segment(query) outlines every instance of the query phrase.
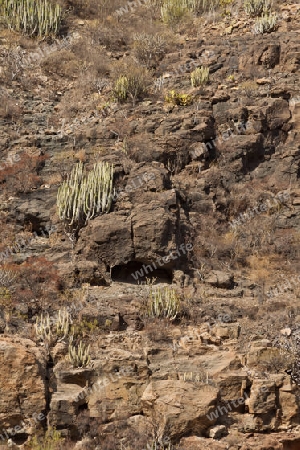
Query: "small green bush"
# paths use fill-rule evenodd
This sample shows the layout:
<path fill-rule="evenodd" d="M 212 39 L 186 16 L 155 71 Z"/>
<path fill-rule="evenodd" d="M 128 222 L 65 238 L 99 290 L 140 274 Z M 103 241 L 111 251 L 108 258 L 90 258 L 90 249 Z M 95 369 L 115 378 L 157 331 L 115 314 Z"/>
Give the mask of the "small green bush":
<path fill-rule="evenodd" d="M 63 449 L 63 445 L 64 439 L 62 438 L 60 433 L 56 430 L 52 428 L 49 428 L 46 432 L 44 437 L 43 438 L 39 438 L 35 436 L 33 438 L 31 441 L 31 450 L 59 450 Z"/>
<path fill-rule="evenodd" d="M 187 0 L 188 8 L 193 12 L 198 15 L 208 12 L 215 11 L 220 5 L 220 0 Z"/>
<path fill-rule="evenodd" d="M 0 288 L 0 305 L 3 306 L 10 306 L 11 304 L 12 298 L 12 294 L 10 290 L 6 287 L 2 286 Z"/>
<path fill-rule="evenodd" d="M 62 16 L 62 11 L 59 5 L 54 5 L 47 0 L 2 0 L 1 12 L 8 26 L 15 31 L 30 35 L 36 35 L 40 37 L 51 35 L 51 34 L 56 35 L 58 32 L 61 24 Z"/>
<path fill-rule="evenodd" d="M 167 25 L 173 26 L 180 22 L 191 10 L 188 4 L 188 0 L 164 0 L 164 1 L 161 7 L 161 20 Z"/>
<path fill-rule="evenodd" d="M 222 10 L 222 16 L 224 17 L 229 16 L 231 15 L 231 11 L 234 1 L 235 0 L 219 0 L 219 4 Z"/>
<path fill-rule="evenodd" d="M 277 21 L 278 19 L 276 14 L 268 13 L 266 13 L 256 20 L 256 22 L 253 27 L 252 32 L 255 34 L 260 34 L 269 33 L 276 30 L 277 26 Z"/>
<path fill-rule="evenodd" d="M 172 90 L 166 95 L 165 100 L 166 102 L 171 103 L 175 105 L 182 106 L 188 106 L 192 104 L 193 102 L 193 98 L 191 95 L 187 94 L 176 93 L 174 90 Z"/>
<path fill-rule="evenodd" d="M 202 67 L 200 67 L 196 68 L 191 74 L 191 83 L 193 87 L 196 87 L 206 83 L 209 81 L 209 68 L 200 66 Z"/>
<path fill-rule="evenodd" d="M 267 12 L 270 8 L 270 4 L 269 0 L 244 0 L 244 4 L 243 4 L 246 14 L 250 16 L 251 17 L 256 17 L 260 16 L 263 12 Z"/>
<path fill-rule="evenodd" d="M 124 64 L 116 68 L 116 72 L 117 76 L 114 84 L 113 93 L 116 100 L 120 102 L 124 102 L 130 98 L 135 106 L 136 101 L 142 99 L 147 95 L 151 80 L 150 75 L 148 71 L 145 67 L 141 67 L 131 63 L 129 64 Z"/>
<path fill-rule="evenodd" d="M 99 331 L 99 325 L 97 319 L 92 320 L 94 321 L 88 321 L 90 320 L 84 318 L 80 320 L 76 321 L 72 327 L 72 336 L 76 337 L 77 338 L 83 338 L 89 336 L 94 333 L 94 332 Z"/>
<path fill-rule="evenodd" d="M 161 20 L 167 25 L 173 26 L 179 23 L 183 19 L 190 13 L 195 13 L 193 14 L 199 15 L 209 11 L 213 11 L 217 9 L 220 5 L 223 0 L 163 0 L 161 7 Z M 226 0 L 231 2 L 233 0 Z"/>

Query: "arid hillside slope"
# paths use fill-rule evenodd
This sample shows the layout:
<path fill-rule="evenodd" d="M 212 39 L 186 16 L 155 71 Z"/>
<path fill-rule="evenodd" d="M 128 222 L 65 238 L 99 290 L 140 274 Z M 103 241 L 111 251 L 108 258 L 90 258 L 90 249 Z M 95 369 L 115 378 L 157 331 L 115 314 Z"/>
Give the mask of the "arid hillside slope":
<path fill-rule="evenodd" d="M 37 36 L 19 32 L 2 17 L 0 23 L 0 360 L 0 448 L 40 449 L 163 450 L 296 450 L 300 448 L 300 311 L 299 307 L 300 177 L 300 5 L 296 1 L 230 0 L 211 1 L 141 0 L 137 2 L 61 0 L 62 22 L 57 35 Z"/>

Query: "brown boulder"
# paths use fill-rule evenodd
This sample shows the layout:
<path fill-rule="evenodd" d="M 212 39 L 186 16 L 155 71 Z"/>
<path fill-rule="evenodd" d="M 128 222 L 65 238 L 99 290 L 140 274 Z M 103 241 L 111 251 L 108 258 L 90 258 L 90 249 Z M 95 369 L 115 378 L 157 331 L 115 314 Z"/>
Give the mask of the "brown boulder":
<path fill-rule="evenodd" d="M 234 279 L 232 274 L 229 274 L 225 272 L 216 270 L 211 272 L 207 278 L 205 279 L 205 283 L 215 287 L 229 289 L 233 288 Z"/>
<path fill-rule="evenodd" d="M 207 431 L 214 423 L 217 419 L 207 417 L 216 407 L 218 392 L 216 388 L 204 384 L 198 385 L 196 390 L 194 384 L 176 380 L 162 380 L 149 383 L 142 396 L 141 400 L 143 412 L 146 416 L 156 417 L 159 427 L 158 434 L 161 437 L 168 433 L 168 437 L 172 440 L 188 434 L 205 435 Z"/>
<path fill-rule="evenodd" d="M 180 445 L 179 450 L 202 450 L 206 449 L 215 450 L 227 450 L 228 448 L 227 444 L 219 442 L 214 441 L 216 440 L 202 438 L 200 437 L 192 436 L 190 437 L 182 438 L 180 442 Z"/>
<path fill-rule="evenodd" d="M 33 425 L 32 417 L 46 411 L 46 387 L 45 383 L 46 369 L 46 360 L 44 352 L 36 347 L 35 343 L 28 339 L 1 337 L 0 342 L 0 360 L 1 364 L 0 383 L 1 396 L 0 403 L 0 428 L 4 429 L 21 425 L 21 421 L 31 419 L 29 424 Z"/>

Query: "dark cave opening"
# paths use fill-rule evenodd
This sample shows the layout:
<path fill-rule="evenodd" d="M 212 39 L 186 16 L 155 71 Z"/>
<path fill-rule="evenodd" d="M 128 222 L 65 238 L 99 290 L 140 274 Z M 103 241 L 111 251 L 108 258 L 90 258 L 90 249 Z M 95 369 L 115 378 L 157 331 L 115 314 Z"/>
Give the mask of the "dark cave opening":
<path fill-rule="evenodd" d="M 83 404 L 78 406 L 78 413 L 82 412 L 80 411 L 88 410 L 88 404 L 86 403 Z"/>
<path fill-rule="evenodd" d="M 117 265 L 112 268 L 111 275 L 112 281 L 118 282 L 138 284 L 142 282 L 146 282 L 146 278 L 156 278 L 156 282 L 165 283 L 172 283 L 172 269 L 162 268 L 155 268 L 154 264 L 138 262 L 139 261 L 131 261 L 126 264 Z"/>
<path fill-rule="evenodd" d="M 21 433 L 14 435 L 12 439 L 13 439 L 13 442 L 17 445 L 23 445 L 28 439 L 29 435 L 26 433 Z"/>

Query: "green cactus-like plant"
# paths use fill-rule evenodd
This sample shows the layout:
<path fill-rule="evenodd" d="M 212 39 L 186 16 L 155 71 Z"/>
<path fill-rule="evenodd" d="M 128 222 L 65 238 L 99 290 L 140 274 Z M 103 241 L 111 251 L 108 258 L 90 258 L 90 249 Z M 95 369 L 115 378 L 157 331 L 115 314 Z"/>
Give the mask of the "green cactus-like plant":
<path fill-rule="evenodd" d="M 207 67 L 201 67 L 203 66 L 196 68 L 191 74 L 191 83 L 193 87 L 197 87 L 206 83 L 209 81 L 209 68 Z"/>
<path fill-rule="evenodd" d="M 190 10 L 198 15 L 205 13 L 203 12 L 213 11 L 217 9 L 220 6 L 221 2 L 220 0 L 187 0 L 187 4 Z"/>
<path fill-rule="evenodd" d="M 252 28 L 252 32 L 255 34 L 260 34 L 269 33 L 276 30 L 278 18 L 276 14 L 271 13 L 267 13 L 260 16 L 262 17 L 257 18 L 256 22 Z"/>
<path fill-rule="evenodd" d="M 113 194 L 113 165 L 104 162 L 95 164 L 92 170 L 88 173 L 84 170 L 83 163 L 77 163 L 65 182 L 59 187 L 57 197 L 57 205 L 59 218 L 75 228 L 78 229 L 90 219 L 101 213 L 108 213 L 112 204 Z"/>
<path fill-rule="evenodd" d="M 90 356 L 89 354 L 90 348 L 90 344 L 86 347 L 83 343 L 81 340 L 78 346 L 72 346 L 70 342 L 69 349 L 69 358 L 74 368 L 81 368 L 85 367 L 89 364 L 90 360 Z"/>
<path fill-rule="evenodd" d="M 128 95 L 129 82 L 128 77 L 124 76 L 120 76 L 116 81 L 115 83 L 114 90 L 114 94 L 116 99 L 121 102 L 125 101 L 127 99 Z"/>
<path fill-rule="evenodd" d="M 116 100 L 120 102 L 124 102 L 131 99 L 135 106 L 136 101 L 142 99 L 147 95 L 151 81 L 151 76 L 146 68 L 135 63 L 130 62 L 126 63 L 116 64 L 115 68 L 116 72 L 116 78 L 114 82 L 113 95 Z"/>
<path fill-rule="evenodd" d="M 48 313 L 44 316 L 42 313 L 41 316 L 36 319 L 35 327 L 35 331 L 38 338 L 39 338 L 43 341 L 48 343 L 52 340 L 52 336 L 50 318 L 49 314 Z"/>
<path fill-rule="evenodd" d="M 59 310 L 57 319 L 56 324 L 56 334 L 59 338 L 59 340 L 62 340 L 66 338 L 70 330 L 70 325 L 72 324 L 72 320 L 70 315 L 68 311 L 64 308 L 65 309 Z"/>
<path fill-rule="evenodd" d="M 61 341 L 66 338 L 69 333 L 70 329 L 70 325 L 72 324 L 72 320 L 70 314 L 65 308 L 58 311 L 57 317 L 50 318 L 48 313 L 44 315 L 37 317 L 35 325 L 35 330 L 37 337 L 47 344 L 51 344 L 55 341 Z"/>
<path fill-rule="evenodd" d="M 61 24 L 62 16 L 62 9 L 58 4 L 54 5 L 47 0 L 1 0 L 1 12 L 8 26 L 15 31 L 30 35 L 36 35 L 40 37 L 51 35 L 56 35 L 58 32 Z"/>
<path fill-rule="evenodd" d="M 147 308 L 147 316 L 154 318 L 166 318 L 172 320 L 176 318 L 180 310 L 180 301 L 179 297 L 174 289 L 167 286 L 162 288 L 153 288 L 151 283 L 149 291 L 149 296 Z"/>
<path fill-rule="evenodd" d="M 261 15 L 261 14 L 270 10 L 271 6 L 271 2 L 268 0 L 244 0 L 243 6 L 244 6 L 245 13 L 251 17 L 257 17 Z"/>
<path fill-rule="evenodd" d="M 164 0 L 161 9 L 161 20 L 167 25 L 173 26 L 177 24 L 191 9 L 187 0 Z"/>

